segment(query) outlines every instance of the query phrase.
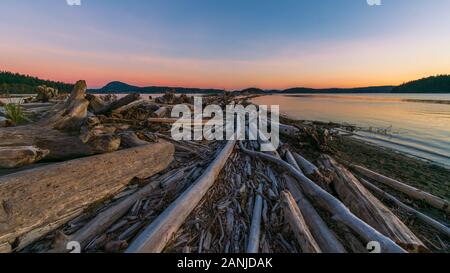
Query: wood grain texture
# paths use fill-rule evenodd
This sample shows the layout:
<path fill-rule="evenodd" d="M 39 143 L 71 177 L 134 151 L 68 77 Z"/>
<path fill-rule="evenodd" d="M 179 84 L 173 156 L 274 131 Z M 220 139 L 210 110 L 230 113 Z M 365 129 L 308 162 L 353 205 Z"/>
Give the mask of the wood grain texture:
<path fill-rule="evenodd" d="M 130 182 L 134 177 L 141 178 L 147 178 L 165 169 L 173 161 L 174 149 L 173 145 L 164 141 L 157 143 L 100 155 L 40 167 L 0 177 L 0 243 L 11 242 L 21 235 L 52 223 L 62 218 L 116 193 Z"/>

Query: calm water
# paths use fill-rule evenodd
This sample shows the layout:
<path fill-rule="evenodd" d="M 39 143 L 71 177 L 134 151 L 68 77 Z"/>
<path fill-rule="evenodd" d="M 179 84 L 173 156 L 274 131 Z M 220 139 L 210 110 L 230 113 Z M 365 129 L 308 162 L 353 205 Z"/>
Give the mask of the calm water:
<path fill-rule="evenodd" d="M 368 141 L 428 160 L 450 168 L 450 104 L 440 104 L 433 102 L 409 102 L 404 100 L 410 99 L 417 100 L 450 101 L 450 94 L 439 95 L 419 94 L 350 94 L 348 95 L 301 95 L 297 96 L 279 95 L 265 96 L 254 99 L 254 103 L 265 105 L 280 105 L 280 111 L 285 115 L 291 118 L 301 120 L 311 120 L 352 124 L 364 128 L 357 132 L 359 138 L 363 138 Z M 380 132 L 376 129 L 384 129 L 388 132 Z"/>

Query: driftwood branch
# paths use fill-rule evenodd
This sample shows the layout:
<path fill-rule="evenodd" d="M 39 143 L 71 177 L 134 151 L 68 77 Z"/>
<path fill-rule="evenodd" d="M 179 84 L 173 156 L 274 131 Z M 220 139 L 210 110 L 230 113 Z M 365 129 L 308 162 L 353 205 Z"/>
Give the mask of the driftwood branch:
<path fill-rule="evenodd" d="M 393 203 L 399 207 L 412 214 L 425 223 L 431 226 L 443 234 L 450 238 L 450 228 L 428 216 L 424 214 L 405 204 L 392 195 L 384 191 L 373 184 L 364 179 L 360 179 L 361 183 L 365 186 L 370 190 L 374 192 L 381 197 L 386 199 Z"/>
<path fill-rule="evenodd" d="M 258 253 L 259 251 L 260 237 L 261 223 L 262 203 L 262 197 L 261 195 L 263 191 L 263 183 L 261 183 L 258 189 L 258 190 L 254 206 L 252 220 L 250 230 L 249 241 L 247 247 L 247 253 Z"/>
<path fill-rule="evenodd" d="M 436 208 L 444 211 L 448 214 L 450 214 L 450 204 L 448 201 L 418 189 L 411 186 L 390 178 L 360 166 L 352 165 L 351 167 L 361 174 L 373 180 L 383 184 L 391 187 L 407 195 L 412 198 L 417 200 L 421 200 Z"/>

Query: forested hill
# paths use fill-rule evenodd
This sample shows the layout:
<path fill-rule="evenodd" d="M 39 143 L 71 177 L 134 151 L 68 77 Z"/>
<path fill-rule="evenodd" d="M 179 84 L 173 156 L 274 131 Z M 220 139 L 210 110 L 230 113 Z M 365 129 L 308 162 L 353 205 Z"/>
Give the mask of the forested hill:
<path fill-rule="evenodd" d="M 405 83 L 392 89 L 392 93 L 450 93 L 450 75 L 440 75 L 438 76 L 433 76 L 413 81 Z"/>
<path fill-rule="evenodd" d="M 71 92 L 73 85 L 64 83 L 47 80 L 43 80 L 36 77 L 3 71 L 0 71 L 0 94 L 30 94 L 34 93 L 35 88 L 40 85 L 46 85 L 46 86 L 58 89 L 62 93 L 67 92 Z"/>

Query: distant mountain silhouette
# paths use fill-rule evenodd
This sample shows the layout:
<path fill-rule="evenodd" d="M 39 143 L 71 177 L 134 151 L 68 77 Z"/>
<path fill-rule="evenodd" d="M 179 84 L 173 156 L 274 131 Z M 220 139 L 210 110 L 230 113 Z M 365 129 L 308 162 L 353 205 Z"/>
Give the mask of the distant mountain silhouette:
<path fill-rule="evenodd" d="M 439 75 L 437 76 L 433 76 L 413 81 L 405 83 L 397 87 L 393 88 L 392 93 L 450 93 L 450 75 Z"/>
<path fill-rule="evenodd" d="M 90 89 L 89 92 L 94 93 L 100 94 L 121 93 L 131 93 L 154 94 L 159 94 L 164 93 L 168 91 L 174 91 L 177 93 L 193 94 L 197 93 L 202 94 L 216 94 L 223 93 L 225 90 L 213 89 L 187 88 L 181 87 L 168 87 L 160 86 L 140 87 L 131 85 L 117 81 L 109 83 L 100 89 Z"/>
<path fill-rule="evenodd" d="M 181 87 L 166 87 L 162 86 L 140 87 L 131 85 L 118 81 L 114 81 L 99 89 L 94 89 L 88 90 L 92 93 L 102 94 L 117 93 L 131 93 L 154 94 L 164 93 L 167 91 L 175 91 L 176 93 L 203 94 L 219 94 L 227 91 L 218 89 L 183 88 Z M 258 88 L 248 88 L 246 89 L 233 91 L 234 94 L 239 95 L 266 94 L 288 94 L 311 93 L 390 93 L 394 86 L 380 86 L 378 87 L 346 88 L 338 88 L 318 89 L 299 87 L 282 90 L 265 90 Z"/>

